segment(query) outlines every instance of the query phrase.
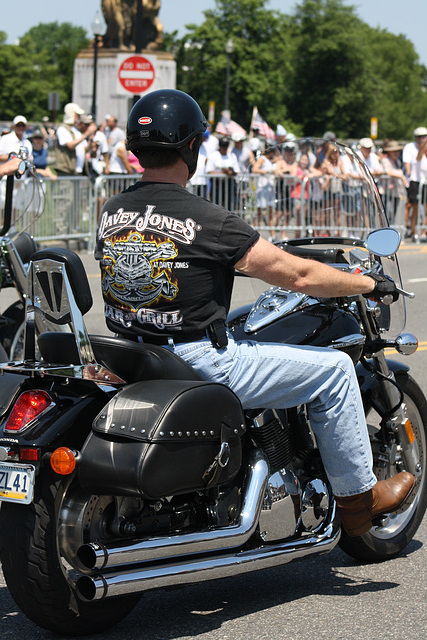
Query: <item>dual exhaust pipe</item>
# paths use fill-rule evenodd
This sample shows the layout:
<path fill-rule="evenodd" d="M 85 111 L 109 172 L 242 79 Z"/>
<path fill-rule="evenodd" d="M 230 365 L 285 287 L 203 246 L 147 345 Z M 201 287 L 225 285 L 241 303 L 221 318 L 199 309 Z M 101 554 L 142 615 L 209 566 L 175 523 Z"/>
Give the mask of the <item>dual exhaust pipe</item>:
<path fill-rule="evenodd" d="M 82 576 L 76 582 L 77 595 L 84 601 L 101 600 L 105 598 L 135 593 L 162 587 L 188 584 L 245 573 L 286 563 L 312 553 L 323 553 L 332 549 L 339 540 L 340 529 L 334 525 L 333 513 L 330 523 L 321 535 L 313 535 L 299 540 L 267 544 L 251 550 L 242 550 L 243 546 L 256 531 L 269 477 L 268 463 L 263 453 L 257 449 L 249 468 L 248 481 L 243 506 L 238 523 L 232 526 L 212 528 L 195 533 L 147 539 L 131 545 L 116 544 L 108 546 L 97 543 L 83 544 L 77 552 L 81 565 L 93 572 Z"/>

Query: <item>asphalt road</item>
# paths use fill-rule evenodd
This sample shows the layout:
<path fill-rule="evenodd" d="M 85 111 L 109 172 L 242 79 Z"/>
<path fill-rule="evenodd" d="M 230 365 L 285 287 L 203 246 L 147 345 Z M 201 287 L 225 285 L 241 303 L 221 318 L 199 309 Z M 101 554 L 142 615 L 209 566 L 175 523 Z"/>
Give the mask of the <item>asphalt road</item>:
<path fill-rule="evenodd" d="M 400 557 L 382 564 L 358 564 L 337 548 L 327 555 L 307 559 L 278 568 L 176 590 L 151 592 L 143 596 L 139 604 L 125 620 L 102 636 L 103 640 L 262 640 L 266 639 L 301 640 L 327 639 L 344 640 L 417 640 L 427 636 L 427 516 L 415 537 Z M 417 335 L 421 346 L 411 358 L 396 357 L 409 365 L 415 378 L 427 395 L 427 246 L 404 245 L 399 254 L 406 289 L 416 292 L 416 298 L 408 304 L 407 330 Z M 36 627 L 23 616 L 10 597 L 0 573 L 0 640 L 24 637 L 28 640 L 58 637 Z M 100 333 L 103 325 L 98 269 L 90 256 L 83 257 L 96 303 L 87 320 L 89 331 Z M 255 298 L 262 288 L 259 284 L 246 280 L 237 286 L 233 306 Z"/>

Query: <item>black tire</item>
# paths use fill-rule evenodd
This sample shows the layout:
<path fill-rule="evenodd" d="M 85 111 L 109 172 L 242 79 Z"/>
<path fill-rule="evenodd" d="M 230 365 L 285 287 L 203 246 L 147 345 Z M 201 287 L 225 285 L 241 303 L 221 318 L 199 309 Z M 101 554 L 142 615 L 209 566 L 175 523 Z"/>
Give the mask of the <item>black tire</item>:
<path fill-rule="evenodd" d="M 402 373 L 397 375 L 397 381 L 403 390 L 409 416 L 417 443 L 422 472 L 410 497 L 410 506 L 388 517 L 381 528 L 372 527 L 370 531 L 359 537 L 350 537 L 343 531 L 339 546 L 350 556 L 360 561 L 367 562 L 378 562 L 390 559 L 400 554 L 413 538 L 423 518 L 427 505 L 427 408 L 426 399 L 421 389 L 410 375 Z M 389 467 L 381 478 L 393 475 L 398 471 Z M 378 477 L 379 470 L 374 469 Z M 367 418 L 370 425 L 369 412 Z"/>
<path fill-rule="evenodd" d="M 64 635 L 81 635 L 100 632 L 109 628 L 129 614 L 139 600 L 139 596 L 125 596 L 94 603 L 86 603 L 79 600 L 72 586 L 71 573 L 67 576 L 66 560 L 59 554 L 58 529 L 58 514 L 67 491 L 64 481 L 49 470 L 43 470 L 36 479 L 35 495 L 33 503 L 25 506 L 4 502 L 0 512 L 0 556 L 4 576 L 9 590 L 16 603 L 28 618 L 43 628 Z"/>
<path fill-rule="evenodd" d="M 24 344 L 25 320 L 25 310 L 24 305 L 21 301 L 17 301 L 4 311 L 3 315 L 11 322 L 1 331 L 0 338 L 2 345 L 6 352 L 9 360 L 20 360 L 23 354 Z"/>

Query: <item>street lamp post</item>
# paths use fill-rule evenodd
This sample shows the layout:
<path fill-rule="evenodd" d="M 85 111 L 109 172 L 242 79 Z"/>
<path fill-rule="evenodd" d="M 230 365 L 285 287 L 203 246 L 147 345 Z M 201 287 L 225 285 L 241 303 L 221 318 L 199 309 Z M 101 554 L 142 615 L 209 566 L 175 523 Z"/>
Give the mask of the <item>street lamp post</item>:
<path fill-rule="evenodd" d="M 229 112 L 229 92 L 230 70 L 230 61 L 231 55 L 234 50 L 234 44 L 231 38 L 229 38 L 225 46 L 225 50 L 227 54 L 227 67 L 226 74 L 225 97 L 225 102 L 224 109 Z"/>
<path fill-rule="evenodd" d="M 91 29 L 94 36 L 94 49 L 93 72 L 93 80 L 92 103 L 91 112 L 94 119 L 96 122 L 97 108 L 97 78 L 98 56 L 98 49 L 99 39 L 105 32 L 105 23 L 102 17 L 98 10 L 91 24 Z"/>

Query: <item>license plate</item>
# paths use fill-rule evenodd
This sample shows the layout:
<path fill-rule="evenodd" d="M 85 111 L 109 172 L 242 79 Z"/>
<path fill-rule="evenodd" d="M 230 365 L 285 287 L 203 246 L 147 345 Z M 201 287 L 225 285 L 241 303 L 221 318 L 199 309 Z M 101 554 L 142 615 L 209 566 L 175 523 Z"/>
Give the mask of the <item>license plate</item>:
<path fill-rule="evenodd" d="M 34 482 L 35 472 L 35 467 L 31 465 L 22 465 L 18 464 L 14 465 L 2 462 L 0 462 L 0 501 L 8 501 L 23 504 L 31 504 L 33 497 Z"/>

